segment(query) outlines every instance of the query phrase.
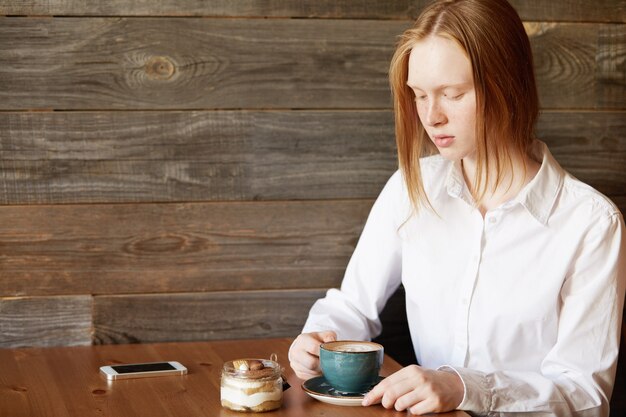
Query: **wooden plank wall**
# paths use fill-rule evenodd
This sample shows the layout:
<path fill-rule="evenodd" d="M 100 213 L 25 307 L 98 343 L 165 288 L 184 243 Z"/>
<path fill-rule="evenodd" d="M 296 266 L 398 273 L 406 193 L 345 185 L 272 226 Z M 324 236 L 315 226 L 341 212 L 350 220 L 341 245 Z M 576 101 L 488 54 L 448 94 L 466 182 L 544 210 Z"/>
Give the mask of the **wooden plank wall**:
<path fill-rule="evenodd" d="M 297 335 L 312 302 L 330 287 L 338 285 L 374 198 L 396 167 L 387 69 L 397 35 L 409 26 L 425 1 L 335 1 L 243 0 L 237 1 L 163 0 L 155 2 L 60 0 L 0 1 L 0 81 L 0 347 L 114 343 Z M 538 132 L 565 168 L 610 196 L 626 212 L 626 1 L 516 0 L 515 5 L 526 24 L 534 49 L 543 110 Z"/>

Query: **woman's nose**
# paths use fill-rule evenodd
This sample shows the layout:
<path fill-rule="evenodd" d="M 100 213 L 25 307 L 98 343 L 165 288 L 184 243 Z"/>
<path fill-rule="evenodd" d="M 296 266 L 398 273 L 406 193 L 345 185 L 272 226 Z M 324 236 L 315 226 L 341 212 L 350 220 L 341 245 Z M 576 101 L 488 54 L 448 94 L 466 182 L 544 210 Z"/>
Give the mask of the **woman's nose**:
<path fill-rule="evenodd" d="M 426 122 L 428 125 L 433 126 L 441 125 L 447 121 L 446 116 L 444 112 L 441 108 L 439 104 L 436 100 L 432 100 L 429 104 L 427 109 Z"/>

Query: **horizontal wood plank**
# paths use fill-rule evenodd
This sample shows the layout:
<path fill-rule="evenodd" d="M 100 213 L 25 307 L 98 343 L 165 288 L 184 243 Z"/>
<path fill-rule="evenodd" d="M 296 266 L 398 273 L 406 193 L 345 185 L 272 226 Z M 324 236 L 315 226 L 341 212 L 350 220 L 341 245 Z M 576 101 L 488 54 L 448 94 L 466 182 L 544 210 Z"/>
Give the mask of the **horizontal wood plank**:
<path fill-rule="evenodd" d="M 0 185 L 0 204 L 19 204 L 247 200 L 375 198 L 396 167 L 392 112 L 384 111 L 286 111 L 252 112 L 245 111 L 97 112 L 0 113 Z M 543 112 L 538 123 L 538 136 L 548 143 L 555 157 L 577 177 L 611 196 L 626 194 L 626 112 Z"/>
<path fill-rule="evenodd" d="M 126 1 L 88 2 L 84 0 L 49 0 L 44 2 L 36 0 L 0 0 L 0 14 L 9 15 L 123 16 L 201 16 L 224 17 L 278 17 L 397 19 L 415 18 L 429 0 L 359 0 L 322 0 L 314 1 L 270 0 L 205 1 L 199 0 L 161 0 L 157 2 L 132 2 Z M 512 0 L 510 1 L 524 20 L 534 20 L 588 22 L 623 22 L 626 17 L 626 6 L 623 0 L 597 0 L 593 2 L 582 2 L 578 0 L 544 0 L 538 1 Z"/>
<path fill-rule="evenodd" d="M 0 230 L 0 296 L 68 294 L 109 294 L 305 288 L 331 287 L 339 284 L 371 206 L 372 200 L 184 204 L 98 205 L 23 206 L 0 206 L 0 216 L 3 226 Z"/>
<path fill-rule="evenodd" d="M 154 19 L 108 18 L 0 18 L 0 109 L 22 109 L 43 108 L 66 109 L 287 108 L 364 108 L 390 106 L 387 69 L 396 35 L 407 26 L 404 22 L 368 21 L 300 20 L 169 18 Z"/>
<path fill-rule="evenodd" d="M 0 110 L 52 109 L 201 109 L 351 108 L 390 108 L 391 104 L 387 75 L 388 65 L 397 36 L 411 24 L 405 21 L 344 20 L 304 19 L 109 18 L 0 18 Z M 620 67 L 626 53 L 626 25 L 607 24 L 538 23 L 526 25 L 534 48 L 542 106 L 547 109 L 623 109 L 626 105 L 626 87 Z"/>
<path fill-rule="evenodd" d="M 539 138 L 547 143 L 552 153 L 560 164 L 568 171 L 582 181 L 587 183 L 610 197 L 626 195 L 626 112 L 544 112 L 540 116 L 537 128 L 537 134 Z"/>
<path fill-rule="evenodd" d="M 94 307 L 94 340 L 95 344 L 235 339 L 281 337 L 294 337 L 300 333 L 313 302 L 324 295 L 325 290 L 260 291 L 205 293 L 166 294 L 115 296 L 95 296 Z"/>
<path fill-rule="evenodd" d="M 623 63 L 626 59 L 626 25 L 564 24 L 543 23 L 525 23 L 526 30 L 530 38 L 534 57 L 535 70 L 540 98 L 540 103 L 543 108 L 565 108 L 626 109 L 626 79 L 624 75 Z"/>
<path fill-rule="evenodd" d="M 624 23 L 626 20 L 626 2 L 623 0 L 601 0 L 592 2 L 577 0 L 537 0 L 533 1 L 525 0 L 508 0 L 516 9 L 521 18 L 525 20 L 540 21 L 594 22 L 609 22 Z"/>
<path fill-rule="evenodd" d="M 378 193 L 384 183 L 397 167 L 392 115 L 389 111 L 325 112 L 192 112 L 100 112 L 0 113 L 0 182 L 0 203 L 13 204 L 73 202 L 77 203 L 175 201 L 370 198 Z"/>
<path fill-rule="evenodd" d="M 92 297 L 88 295 L 77 295 L 75 296 L 49 297 L 32 297 L 0 298 L 0 348 L 33 346 L 44 347 L 51 346 L 86 345 L 91 343 L 92 334 Z M 5 279 L 3 270 L 3 280 Z"/>

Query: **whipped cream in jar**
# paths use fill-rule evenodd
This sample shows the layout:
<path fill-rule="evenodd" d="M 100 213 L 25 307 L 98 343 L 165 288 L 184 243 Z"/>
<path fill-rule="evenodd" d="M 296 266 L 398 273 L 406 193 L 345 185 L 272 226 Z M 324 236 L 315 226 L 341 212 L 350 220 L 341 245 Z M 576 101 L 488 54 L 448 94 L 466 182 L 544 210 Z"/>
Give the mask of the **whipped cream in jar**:
<path fill-rule="evenodd" d="M 242 359 L 225 362 L 223 366 L 221 377 L 221 405 L 230 410 L 246 412 L 262 412 L 274 410 L 280 408 L 282 404 L 283 390 L 282 368 L 276 361 L 276 356 L 272 354 L 272 359 Z"/>

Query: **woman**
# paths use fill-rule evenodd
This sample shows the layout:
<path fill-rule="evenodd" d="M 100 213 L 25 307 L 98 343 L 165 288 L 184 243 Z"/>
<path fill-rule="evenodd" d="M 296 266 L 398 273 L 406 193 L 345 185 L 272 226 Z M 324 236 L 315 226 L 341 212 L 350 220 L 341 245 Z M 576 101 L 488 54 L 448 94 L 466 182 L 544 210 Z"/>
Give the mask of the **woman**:
<path fill-rule="evenodd" d="M 415 352 L 421 366 L 411 365 L 384 379 L 366 395 L 362 405 L 376 404 L 420 414 L 460 409 L 481 414 L 585 415 L 606 416 L 615 375 L 626 278 L 624 220 L 616 207 L 606 197 L 567 174 L 533 133 L 539 110 L 530 45 L 519 16 L 505 0 L 452 0 L 436 2 L 423 11 L 413 28 L 403 34 L 391 63 L 390 76 L 395 105 L 397 145 L 400 169 L 391 177 L 374 205 L 339 289 L 332 289 L 313 306 L 302 333 L 292 344 L 289 355 L 292 368 L 302 380 L 319 375 L 319 344 L 336 338 L 365 340 L 380 334 L 379 314 L 391 294 L 403 282 L 407 296 L 407 315 Z"/>

